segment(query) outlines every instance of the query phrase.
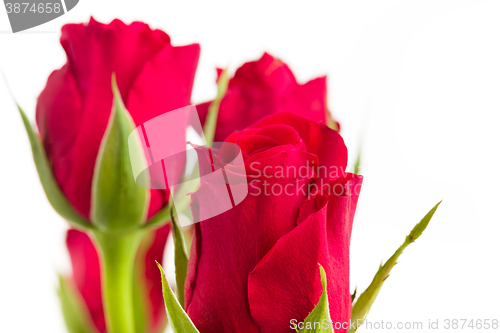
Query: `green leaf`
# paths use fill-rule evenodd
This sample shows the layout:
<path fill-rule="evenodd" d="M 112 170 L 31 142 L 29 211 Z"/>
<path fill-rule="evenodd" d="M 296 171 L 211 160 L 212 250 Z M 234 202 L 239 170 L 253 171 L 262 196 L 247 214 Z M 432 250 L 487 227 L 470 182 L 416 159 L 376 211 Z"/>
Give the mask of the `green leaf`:
<path fill-rule="evenodd" d="M 361 171 L 361 165 L 363 153 L 363 152 L 364 133 L 363 131 L 359 137 L 358 150 L 354 166 L 353 165 L 352 171 L 354 174 L 359 175 Z"/>
<path fill-rule="evenodd" d="M 190 319 L 177 300 L 167 281 L 165 277 L 164 271 L 159 263 L 157 263 L 161 273 L 162 279 L 163 293 L 167 314 L 173 330 L 176 333 L 199 333 L 195 326 Z"/>
<path fill-rule="evenodd" d="M 177 215 L 173 206 L 172 209 L 172 225 L 174 245 L 174 253 L 175 257 L 174 258 L 176 278 L 177 291 L 178 297 L 179 302 L 184 309 L 185 307 L 185 301 L 184 288 L 187 272 L 188 256 L 186 252 L 184 239 L 183 234 L 179 227 L 178 222 Z"/>
<path fill-rule="evenodd" d="M 323 285 L 323 292 L 318 302 L 310 314 L 306 318 L 304 321 L 304 327 L 298 333 L 317 333 L 324 332 L 333 333 L 333 329 L 329 312 L 329 308 L 327 292 L 327 279 L 325 271 L 323 267 L 319 265 L 322 287 Z"/>
<path fill-rule="evenodd" d="M 99 149 L 95 167 L 92 185 L 92 197 L 91 214 L 93 223 L 105 230 L 124 230 L 136 227 L 144 223 L 149 202 L 149 190 L 140 187 L 136 184 L 130 159 L 129 147 L 136 152 L 132 156 L 141 156 L 143 160 L 134 162 L 147 164 L 140 140 L 136 135 L 129 136 L 136 127 L 122 101 L 113 74 L 112 83 L 114 98 L 114 104 L 109 123 Z"/>
<path fill-rule="evenodd" d="M 87 221 L 75 211 L 67 199 L 62 192 L 54 176 L 49 162 L 46 155 L 44 148 L 40 139 L 36 134 L 26 115 L 19 105 L 16 103 L 26 130 L 30 143 L 34 160 L 42 186 L 49 201 L 55 211 L 72 225 L 75 229 L 85 230 L 94 229 L 93 225 Z"/>
<path fill-rule="evenodd" d="M 96 333 L 98 332 L 93 323 L 82 298 L 69 281 L 67 281 L 61 276 L 59 276 L 59 287 L 58 294 L 60 299 L 63 315 L 67 328 L 70 333 Z"/>
<path fill-rule="evenodd" d="M 362 157 L 362 148 L 361 143 L 360 145 L 354 167 L 354 174 L 358 175 L 360 174 L 360 170 Z"/>
<path fill-rule="evenodd" d="M 220 104 L 227 91 L 229 79 L 228 80 L 227 69 L 224 69 L 220 75 L 218 81 L 218 89 L 216 97 L 210 105 L 208 109 L 208 113 L 206 119 L 203 129 L 204 134 L 206 142 L 209 147 L 211 146 L 215 136 L 217 119 L 219 110 Z"/>
<path fill-rule="evenodd" d="M 327 109 L 326 110 L 326 123 L 328 127 L 336 131 L 339 131 L 339 127 L 337 122 L 333 119 L 331 112 Z M 326 105 L 326 100 L 325 103 Z"/>
<path fill-rule="evenodd" d="M 368 314 L 383 284 L 388 277 L 392 269 L 396 264 L 399 257 L 408 246 L 421 236 L 421 235 L 428 225 L 430 221 L 441 202 L 441 201 L 435 205 L 413 229 L 406 238 L 404 243 L 400 246 L 390 259 L 382 266 L 379 269 L 370 285 L 360 296 L 354 305 L 352 311 L 351 322 L 355 323 L 356 328 L 351 328 L 348 333 L 354 333 Z"/>

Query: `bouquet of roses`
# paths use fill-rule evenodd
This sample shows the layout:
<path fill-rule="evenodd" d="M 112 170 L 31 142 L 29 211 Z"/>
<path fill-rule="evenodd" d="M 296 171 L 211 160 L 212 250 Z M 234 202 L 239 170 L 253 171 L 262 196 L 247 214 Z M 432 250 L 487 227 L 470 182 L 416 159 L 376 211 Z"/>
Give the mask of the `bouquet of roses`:
<path fill-rule="evenodd" d="M 287 65 L 268 54 L 237 69 L 231 79 L 225 70 L 218 70 L 218 91 L 213 101 L 194 106 L 190 100 L 200 49 L 198 45 L 172 46 L 168 35 L 139 22 L 126 25 L 117 19 L 106 26 L 92 19 L 88 24 L 72 24 L 62 27 L 61 43 L 67 55 L 67 64 L 51 74 L 38 100 L 36 112 L 37 133 L 19 107 L 30 141 L 34 159 L 43 187 L 52 206 L 71 226 L 66 239 L 73 270 L 72 276 L 60 278 L 59 294 L 68 332 L 148 333 L 162 332 L 168 323 L 175 332 L 354 332 L 363 322 L 389 273 L 405 248 L 423 233 L 439 203 L 418 223 L 395 253 L 378 271 L 369 287 L 358 297 L 349 293 L 349 251 L 352 226 L 363 176 L 347 172 L 347 149 L 327 106 L 325 76 L 300 85 Z M 168 234 L 173 236 L 175 252 L 175 283 L 171 289 L 160 266 Z"/>

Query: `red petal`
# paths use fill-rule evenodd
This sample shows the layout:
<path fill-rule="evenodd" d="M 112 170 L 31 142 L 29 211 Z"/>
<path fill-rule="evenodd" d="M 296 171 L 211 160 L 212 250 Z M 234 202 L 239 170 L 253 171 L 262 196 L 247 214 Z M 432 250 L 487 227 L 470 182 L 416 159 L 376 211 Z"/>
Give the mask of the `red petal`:
<path fill-rule="evenodd" d="M 299 145 L 302 141 L 298 133 L 293 127 L 282 124 L 275 124 L 277 125 L 272 125 L 264 127 L 255 132 L 255 135 L 262 135 L 267 136 L 277 141 L 282 145 Z"/>
<path fill-rule="evenodd" d="M 290 190 L 295 195 L 268 196 L 256 195 L 255 189 L 250 186 L 247 198 L 233 209 L 211 219 L 195 224 L 195 237 L 192 245 L 186 282 L 186 302 L 188 314 L 202 333 L 241 332 L 260 332 L 251 316 L 248 301 L 248 275 L 259 261 L 274 245 L 278 239 L 292 230 L 296 225 L 296 218 L 305 196 L 301 193 Z M 193 200 L 207 204 L 216 195 L 214 187 L 207 184 L 195 193 Z M 305 180 L 294 186 L 304 186 L 309 180 Z"/>
<path fill-rule="evenodd" d="M 86 304 L 87 308 L 96 327 L 100 332 L 104 333 L 106 329 L 103 306 L 101 292 L 101 283 L 99 257 L 97 252 L 90 238 L 84 233 L 73 229 L 68 231 L 66 241 L 70 256 L 73 272 L 73 277 L 75 284 Z"/>
<path fill-rule="evenodd" d="M 63 192 L 68 199 L 79 212 L 84 216 L 87 211 L 83 208 L 90 204 L 90 198 L 80 197 L 81 193 L 72 189 L 67 183 L 72 176 L 72 166 L 75 164 L 73 152 L 73 145 L 79 136 L 78 132 L 83 116 L 83 103 L 74 78 L 71 72 L 68 63 L 59 70 L 52 72 L 47 81 L 47 88 L 43 90 L 38 99 L 36 114 L 36 119 L 39 130 L 47 155 L 52 162 L 52 168 L 56 179 L 60 185 Z"/>
<path fill-rule="evenodd" d="M 173 110 L 189 105 L 200 49 L 198 44 L 179 47 L 166 46 L 153 58 L 146 64 L 134 83 L 129 93 L 126 105 L 137 126 L 153 118 Z M 166 165 L 168 177 L 175 177 L 174 183 L 178 183 L 181 179 L 184 171 L 184 161 L 176 161 L 175 165 Z M 168 143 L 172 150 L 182 151 L 186 145 L 185 135 L 175 136 L 176 141 Z M 166 203 L 171 195 L 169 189 L 163 191 Z M 179 124 L 179 128 L 183 129 L 183 124 Z"/>
<path fill-rule="evenodd" d="M 324 267 L 327 275 L 328 298 L 331 318 L 334 323 L 349 323 L 351 307 L 349 287 L 349 249 L 353 218 L 358 196 L 354 189 L 361 185 L 362 177 L 353 177 L 345 182 L 346 192 L 350 195 L 342 196 L 331 195 L 327 197 L 322 196 L 305 202 L 301 209 L 299 225 L 288 234 L 281 238 L 250 274 L 248 288 L 251 313 L 262 333 L 290 332 L 290 320 L 303 321 L 315 306 L 322 292 L 318 263 Z M 347 332 L 347 330 L 335 329 L 335 332 Z"/>
<path fill-rule="evenodd" d="M 137 22 L 127 25 L 116 19 L 107 26 L 91 19 L 88 25 L 72 24 L 63 27 L 61 42 L 67 54 L 68 62 L 62 69 L 53 73 L 39 99 L 37 106 L 37 121 L 44 144 L 58 181 L 63 191 L 78 212 L 88 219 L 90 210 L 90 190 L 97 153 L 108 122 L 112 105 L 111 74 L 116 73 L 118 86 L 124 101 L 128 102 L 129 94 L 133 105 L 127 106 L 137 124 L 176 107 L 189 104 L 190 95 L 199 52 L 198 46 L 171 47 L 169 36 L 160 30 L 151 30 L 146 24 Z M 165 104 L 165 97 L 161 95 L 137 95 L 156 89 L 169 89 L 165 94 L 172 103 Z M 148 103 L 146 107 L 133 102 Z M 157 107 L 164 104 L 164 108 Z"/>
<path fill-rule="evenodd" d="M 319 123 L 325 123 L 327 111 L 326 102 L 326 77 L 321 77 L 310 81 L 302 85 L 298 84 L 290 68 L 280 60 L 266 53 L 259 60 L 246 63 L 237 70 L 234 76 L 229 82 L 228 90 L 220 105 L 215 141 L 223 141 L 228 135 L 237 130 L 241 130 L 269 114 L 284 112 L 289 112 Z M 198 106 L 202 121 L 204 121 L 208 102 Z"/>
<path fill-rule="evenodd" d="M 319 162 L 322 167 L 327 169 L 328 174 L 336 170 L 338 175 L 343 175 L 347 164 L 347 149 L 342 138 L 338 132 L 331 129 L 328 126 L 311 121 L 290 113 L 280 113 L 265 117 L 249 128 L 260 128 L 271 125 L 278 124 L 285 124 L 294 128 L 305 143 L 308 152 L 318 156 Z M 325 178 L 334 178 L 332 177 L 325 177 L 325 172 L 318 172 L 319 176 Z"/>
<path fill-rule="evenodd" d="M 240 147 L 240 149 L 248 155 L 250 155 L 260 150 L 266 150 L 280 145 L 280 143 L 273 139 L 266 136 L 259 135 L 255 134 L 251 135 L 246 135 L 242 134 L 244 135 L 239 135 L 235 143 Z"/>
<path fill-rule="evenodd" d="M 152 243 L 148 245 L 148 248 L 143 259 L 144 261 L 145 285 L 147 292 L 146 297 L 149 304 L 148 310 L 150 319 L 148 332 L 155 332 L 164 325 L 166 318 L 162 289 L 161 275 L 156 264 L 156 261 L 162 264 L 164 250 L 168 236 L 170 232 L 170 224 L 158 229 L 154 233 Z"/>

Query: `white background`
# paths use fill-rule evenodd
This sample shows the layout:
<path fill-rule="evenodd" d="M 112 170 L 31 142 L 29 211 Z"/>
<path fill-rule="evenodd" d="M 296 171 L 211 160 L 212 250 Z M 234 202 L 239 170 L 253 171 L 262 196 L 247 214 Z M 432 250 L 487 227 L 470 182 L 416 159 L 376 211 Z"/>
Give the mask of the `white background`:
<path fill-rule="evenodd" d="M 323 74 L 328 74 L 329 104 L 339 122 L 353 162 L 363 132 L 363 154 L 362 173 L 365 179 L 352 237 L 351 273 L 352 289 L 365 290 L 382 260 L 390 257 L 413 226 L 438 200 L 444 200 L 425 234 L 405 252 L 381 291 L 369 317 L 370 321 L 401 322 L 439 320 L 442 328 L 445 319 L 500 319 L 499 223 L 500 183 L 499 135 L 500 119 L 500 2 L 475 0 L 425 1 L 303 1 L 299 3 L 264 1 L 191 2 L 183 1 L 113 1 L 81 0 L 77 7 L 62 17 L 24 33 L 11 34 L 4 7 L 0 9 L 0 63 L 17 99 L 33 120 L 36 100 L 50 72 L 64 64 L 65 56 L 59 44 L 59 30 L 64 23 L 88 21 L 90 15 L 105 23 L 116 17 L 128 22 L 142 20 L 169 33 L 175 45 L 200 42 L 202 51 L 193 94 L 193 102 L 202 102 L 215 96 L 215 67 L 229 65 L 233 69 L 267 51 L 288 63 L 301 83 Z M 0 81 L 0 172 L 3 180 L 0 186 L 0 332 L 65 332 L 56 294 L 56 271 L 68 272 L 69 265 L 64 243 L 66 224 L 49 206 L 39 183 L 22 123 L 4 83 Z"/>

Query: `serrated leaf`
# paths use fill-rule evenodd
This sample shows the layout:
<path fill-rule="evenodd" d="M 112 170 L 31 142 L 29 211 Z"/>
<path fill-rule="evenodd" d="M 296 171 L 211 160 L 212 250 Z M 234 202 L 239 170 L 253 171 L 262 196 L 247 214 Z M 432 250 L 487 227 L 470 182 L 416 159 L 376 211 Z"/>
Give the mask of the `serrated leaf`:
<path fill-rule="evenodd" d="M 304 328 L 299 331 L 299 333 L 333 333 L 333 329 L 329 312 L 329 308 L 327 290 L 327 280 L 326 273 L 323 267 L 319 265 L 322 287 L 323 285 L 323 292 L 318 302 L 310 314 L 306 318 L 304 321 Z"/>
<path fill-rule="evenodd" d="M 61 304 L 64 319 L 69 333 L 98 333 L 98 332 L 91 320 L 90 314 L 88 312 L 83 300 L 76 289 L 67 281 L 61 276 L 59 276 L 59 287 L 58 294 Z"/>
<path fill-rule="evenodd" d="M 208 146 L 210 147 L 213 142 L 216 130 L 216 126 L 219 108 L 221 102 L 227 91 L 229 79 L 228 80 L 227 69 L 226 69 L 221 72 L 218 81 L 218 89 L 216 97 L 209 107 L 205 123 L 203 127 L 204 136 Z"/>
<path fill-rule="evenodd" d="M 434 214 L 441 202 L 441 201 L 435 205 L 413 229 L 407 237 L 404 242 L 384 265 L 380 267 L 374 278 L 369 286 L 360 296 L 354 305 L 352 311 L 351 321 L 352 323 L 356 322 L 355 328 L 350 328 L 349 333 L 354 333 L 368 314 L 383 284 L 388 277 L 398 258 L 408 246 L 421 236 L 421 235 L 428 225 Z"/>
<path fill-rule="evenodd" d="M 187 272 L 188 256 L 186 252 L 184 239 L 183 234 L 179 227 L 177 216 L 174 208 L 172 208 L 172 226 L 174 245 L 174 257 L 175 271 L 177 290 L 178 298 L 179 302 L 184 309 L 185 307 L 185 299 L 184 288 Z"/>
<path fill-rule="evenodd" d="M 133 135 L 129 137 L 136 127 L 121 99 L 117 86 L 115 77 L 113 75 L 112 84 L 114 99 L 114 104 L 109 123 L 101 143 L 95 167 L 92 185 L 92 197 L 91 214 L 93 223 L 105 230 L 123 230 L 135 227 L 144 223 L 149 202 L 149 190 L 136 185 L 130 158 L 129 148 L 136 150 L 135 156 L 142 156 L 144 161 L 135 161 L 146 165 L 145 158 L 140 139 Z"/>
<path fill-rule="evenodd" d="M 62 192 L 54 176 L 49 162 L 46 155 L 42 142 L 35 132 L 22 108 L 16 103 L 29 139 L 34 160 L 41 183 L 49 202 L 57 213 L 71 224 L 75 228 L 81 230 L 86 230 L 93 229 L 93 226 L 80 215 L 76 212 Z"/>
<path fill-rule="evenodd" d="M 159 263 L 157 263 L 161 273 L 163 290 L 163 295 L 165 303 L 167 314 L 173 330 L 176 333 L 199 333 L 199 332 L 177 300 L 165 277 L 163 269 Z"/>

